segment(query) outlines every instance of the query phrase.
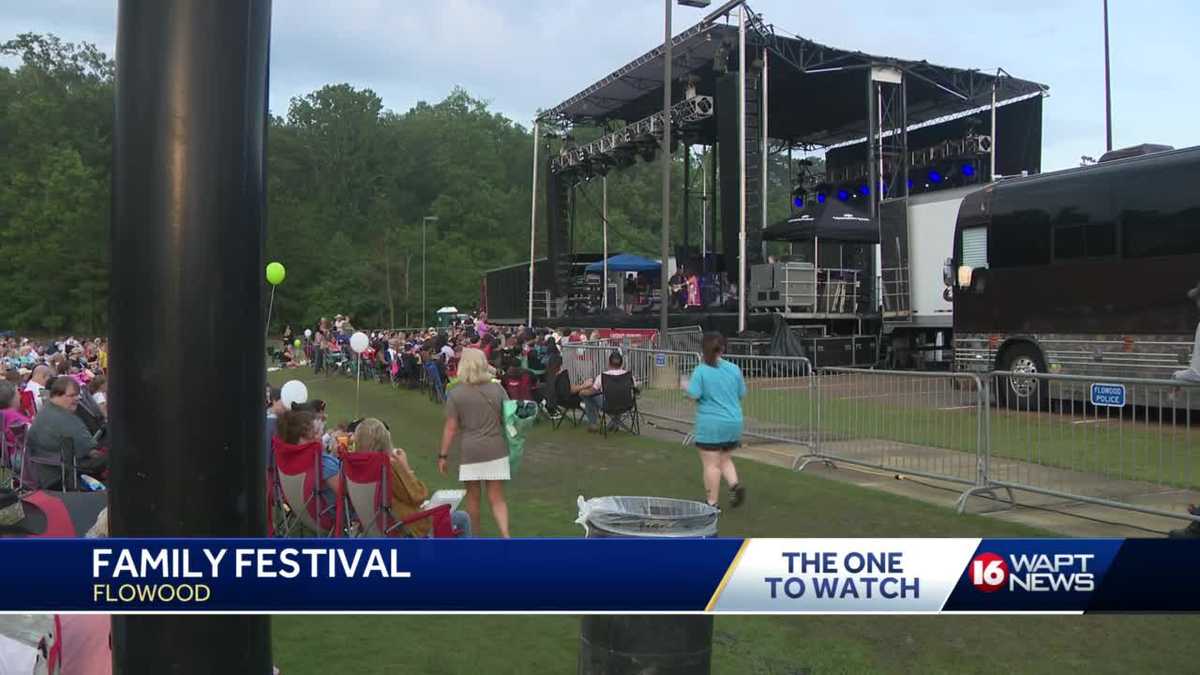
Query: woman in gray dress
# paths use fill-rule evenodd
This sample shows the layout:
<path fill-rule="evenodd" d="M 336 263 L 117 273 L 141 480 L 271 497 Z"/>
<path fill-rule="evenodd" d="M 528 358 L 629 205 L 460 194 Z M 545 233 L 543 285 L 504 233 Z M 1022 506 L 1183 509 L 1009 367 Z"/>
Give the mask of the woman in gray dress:
<path fill-rule="evenodd" d="M 458 367 L 459 384 L 450 391 L 446 403 L 446 418 L 438 461 L 438 470 L 446 476 L 450 449 L 459 437 L 460 458 L 459 477 L 466 490 L 466 508 L 471 520 L 472 532 L 480 532 L 480 502 L 482 491 L 486 489 L 494 519 L 502 537 L 509 538 L 508 510 L 504 494 L 504 482 L 510 479 L 509 452 L 503 432 L 502 410 L 507 395 L 502 387 L 494 381 L 482 350 L 469 348 L 463 350 Z"/>

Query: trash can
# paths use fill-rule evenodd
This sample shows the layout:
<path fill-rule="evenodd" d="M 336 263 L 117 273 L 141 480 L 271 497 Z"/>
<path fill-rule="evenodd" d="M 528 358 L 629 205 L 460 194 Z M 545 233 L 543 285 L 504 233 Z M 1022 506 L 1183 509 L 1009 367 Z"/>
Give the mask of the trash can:
<path fill-rule="evenodd" d="M 583 616 L 581 627 L 578 675 L 688 675 L 710 673 L 713 620 L 712 615 L 654 616 L 604 616 Z M 719 511 L 704 503 L 669 498 L 616 496 L 586 500 L 578 497 L 579 517 L 576 522 L 584 526 L 587 538 L 620 537 L 716 537 Z"/>

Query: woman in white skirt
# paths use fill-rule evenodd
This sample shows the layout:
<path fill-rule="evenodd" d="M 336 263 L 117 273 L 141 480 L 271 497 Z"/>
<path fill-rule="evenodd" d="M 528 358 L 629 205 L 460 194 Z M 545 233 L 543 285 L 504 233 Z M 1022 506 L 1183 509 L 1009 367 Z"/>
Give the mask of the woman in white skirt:
<path fill-rule="evenodd" d="M 459 435 L 460 458 L 459 477 L 466 490 L 466 510 L 471 520 L 472 532 L 480 532 L 480 498 L 485 486 L 493 515 L 502 538 L 509 538 L 508 511 L 503 488 L 504 482 L 510 479 L 509 451 L 503 433 L 502 410 L 507 394 L 500 384 L 494 382 L 482 350 L 468 348 L 463 350 L 458 367 L 459 384 L 451 390 L 446 402 L 446 418 L 438 461 L 438 470 L 446 476 L 450 449 Z"/>

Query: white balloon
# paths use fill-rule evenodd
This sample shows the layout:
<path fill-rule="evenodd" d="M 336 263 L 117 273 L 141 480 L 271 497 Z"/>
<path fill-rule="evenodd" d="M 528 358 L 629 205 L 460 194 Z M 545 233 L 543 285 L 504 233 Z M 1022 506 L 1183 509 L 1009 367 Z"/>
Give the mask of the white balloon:
<path fill-rule="evenodd" d="M 285 383 L 281 389 L 281 401 L 287 409 L 291 409 L 293 403 L 306 403 L 308 394 L 306 384 L 299 380 L 293 380 Z"/>
<path fill-rule="evenodd" d="M 355 352 L 360 354 L 367 349 L 369 342 L 368 336 L 364 333 L 360 331 L 353 334 L 350 339 L 350 343 L 351 347 Z"/>
<path fill-rule="evenodd" d="M 310 329 L 306 329 L 304 333 L 305 337 L 307 338 L 311 338 L 312 336 L 312 330 Z"/>

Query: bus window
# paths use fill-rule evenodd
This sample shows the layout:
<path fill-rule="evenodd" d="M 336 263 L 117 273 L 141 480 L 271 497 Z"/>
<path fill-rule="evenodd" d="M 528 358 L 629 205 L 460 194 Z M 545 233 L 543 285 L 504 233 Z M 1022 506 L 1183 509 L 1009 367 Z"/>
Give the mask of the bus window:
<path fill-rule="evenodd" d="M 1049 214 L 1044 210 L 1036 208 L 1024 208 L 1003 213 L 995 213 L 993 217 L 992 235 L 989 246 L 990 261 L 995 268 L 1023 267 L 1049 264 L 1051 255 L 1050 245 L 1051 239 Z"/>
<path fill-rule="evenodd" d="M 1200 199 L 1196 197 L 1195 186 L 1200 184 L 1200 166 L 1193 160 L 1166 163 L 1151 170 L 1133 172 L 1120 183 L 1116 197 L 1119 207 L 1123 233 L 1124 257 L 1133 258 L 1200 254 Z"/>
<path fill-rule="evenodd" d="M 1110 257 L 1116 255 L 1116 229 L 1114 223 L 1073 223 L 1071 218 L 1063 218 L 1054 227 L 1054 257 L 1056 261 Z"/>

